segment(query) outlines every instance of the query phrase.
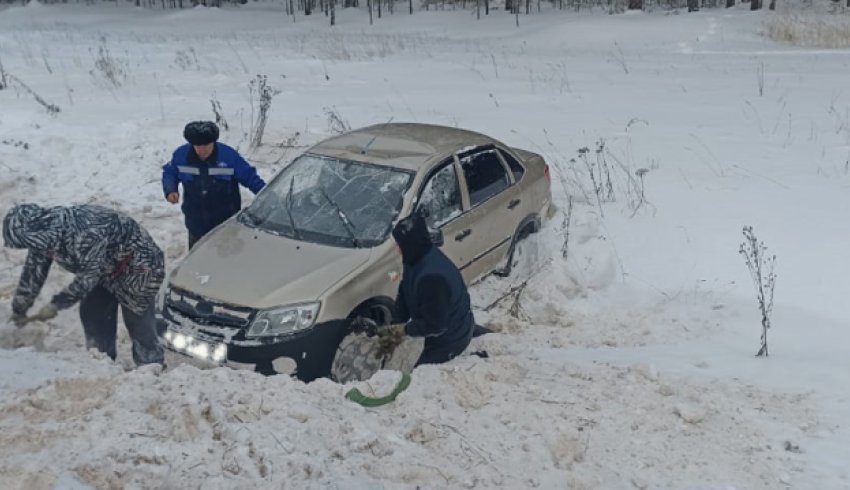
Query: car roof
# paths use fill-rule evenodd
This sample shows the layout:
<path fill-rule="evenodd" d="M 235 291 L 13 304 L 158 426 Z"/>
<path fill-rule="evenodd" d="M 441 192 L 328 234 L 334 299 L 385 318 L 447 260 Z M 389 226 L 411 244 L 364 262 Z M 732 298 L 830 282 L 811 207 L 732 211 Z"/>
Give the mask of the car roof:
<path fill-rule="evenodd" d="M 308 152 L 342 159 L 366 162 L 378 165 L 395 167 L 416 171 L 426 168 L 456 152 L 473 147 L 498 143 L 498 141 L 479 133 L 452 127 L 415 123 L 384 123 L 357 129 L 322 141 L 310 148 Z"/>

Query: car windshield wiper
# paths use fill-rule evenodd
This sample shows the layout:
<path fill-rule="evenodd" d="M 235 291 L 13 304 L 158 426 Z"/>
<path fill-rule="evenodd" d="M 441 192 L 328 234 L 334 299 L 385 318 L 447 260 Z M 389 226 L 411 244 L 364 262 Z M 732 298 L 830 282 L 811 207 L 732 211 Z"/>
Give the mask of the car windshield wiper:
<path fill-rule="evenodd" d="M 248 226 L 257 227 L 260 223 L 259 218 L 252 214 L 249 209 L 245 209 L 241 214 L 243 218 L 243 223 L 250 225 Z"/>
<path fill-rule="evenodd" d="M 356 236 L 354 227 L 346 215 L 341 209 L 333 198 L 328 195 L 323 185 L 320 185 L 321 194 L 335 209 L 340 220 L 343 224 L 349 235 L 351 240 L 355 247 L 360 248 L 360 243 Z"/>
<path fill-rule="evenodd" d="M 294 218 L 291 211 L 292 201 L 292 194 L 294 183 L 294 176 L 290 179 L 290 184 L 286 198 L 286 212 L 290 222 L 290 225 L 293 230 L 296 239 L 301 240 L 300 230 L 296 227 Z"/>

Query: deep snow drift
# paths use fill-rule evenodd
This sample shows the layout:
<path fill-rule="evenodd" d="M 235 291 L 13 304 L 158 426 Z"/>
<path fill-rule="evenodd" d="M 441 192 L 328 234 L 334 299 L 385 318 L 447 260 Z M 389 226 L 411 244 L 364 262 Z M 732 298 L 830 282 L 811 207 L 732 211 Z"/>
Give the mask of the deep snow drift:
<path fill-rule="evenodd" d="M 343 10 L 334 29 L 321 16 L 292 22 L 278 6 L 162 11 L 115 6 L 74 7 L 31 4 L 0 9 L 0 59 L 6 71 L 62 111 L 52 115 L 14 80 L 0 96 L 0 211 L 25 200 L 54 204 L 91 202 L 120 208 L 142 221 L 174 264 L 186 250 L 179 209 L 164 202 L 159 185 L 160 167 L 177 144 L 185 121 L 213 117 L 210 100 L 218 100 L 230 125 L 221 140 L 247 151 L 251 118 L 249 81 L 263 73 L 276 90 L 263 148 L 247 154 L 267 179 L 306 146 L 332 133 L 331 113 L 352 127 L 390 120 L 459 125 L 543 154 L 553 169 L 553 192 L 560 211 L 521 249 L 520 263 L 511 279 L 486 278 L 472 289 L 477 317 L 501 332 L 476 340 L 470 350 L 486 350 L 490 357 L 464 356 L 449 364 L 416 369 L 411 387 L 389 406 L 367 410 L 343 399 L 347 388 L 324 380 L 309 384 L 230 369 L 201 370 L 174 361 L 163 374 L 151 366 L 133 371 L 123 330 L 118 364 L 85 351 L 75 309 L 46 324 L 0 328 L 0 488 L 639 488 L 849 488 L 850 432 L 844 424 L 850 410 L 847 258 L 850 147 L 850 52 L 777 45 L 760 35 L 766 12 L 709 10 L 687 15 L 548 12 L 514 19 L 498 11 L 480 21 L 461 11 L 388 16 L 370 27 L 364 11 Z M 755 359 L 760 327 L 753 286 L 738 250 L 743 225 L 750 225 L 777 257 L 777 284 L 770 359 Z M 7 315 L 24 253 L 2 249 L 0 316 Z M 614 198 L 600 203 L 579 148 L 592 166 L 605 159 Z M 70 281 L 70 276 L 53 269 L 41 301 Z M 383 371 L 360 389 L 381 392 L 397 374 Z M 520 297 L 491 303 L 527 280 Z M 568 234 L 568 258 L 560 252 Z"/>

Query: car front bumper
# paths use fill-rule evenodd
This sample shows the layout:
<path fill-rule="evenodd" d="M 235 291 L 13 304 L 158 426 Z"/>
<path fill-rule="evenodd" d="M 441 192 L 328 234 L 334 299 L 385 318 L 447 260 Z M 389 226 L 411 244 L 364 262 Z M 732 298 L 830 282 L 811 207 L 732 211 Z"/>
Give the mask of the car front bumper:
<path fill-rule="evenodd" d="M 251 369 L 266 374 L 290 374 L 305 382 L 330 375 L 332 363 L 340 342 L 349 324 L 348 320 L 336 320 L 317 324 L 305 331 L 279 337 L 252 339 L 244 339 L 244 332 L 228 335 L 228 329 L 218 329 L 213 325 L 199 325 L 186 318 L 175 318 L 165 314 L 158 319 L 164 345 L 167 349 L 192 359 L 193 363 L 205 366 L 225 366 L 243 369 Z M 294 364 L 296 369 L 290 373 L 284 371 L 279 367 Z"/>

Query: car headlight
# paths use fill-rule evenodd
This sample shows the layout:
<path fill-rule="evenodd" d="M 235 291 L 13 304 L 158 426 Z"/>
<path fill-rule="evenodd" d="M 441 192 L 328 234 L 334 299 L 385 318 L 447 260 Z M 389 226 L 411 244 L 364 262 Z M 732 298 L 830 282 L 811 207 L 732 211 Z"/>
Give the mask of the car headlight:
<path fill-rule="evenodd" d="M 263 310 L 258 313 L 248 329 L 246 337 L 260 337 L 285 335 L 305 330 L 313 326 L 318 313 L 320 304 L 316 302 L 288 306 L 269 310 Z"/>

